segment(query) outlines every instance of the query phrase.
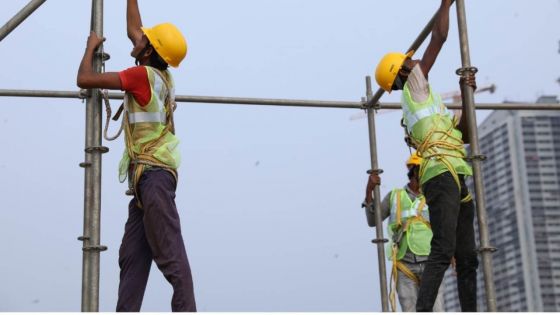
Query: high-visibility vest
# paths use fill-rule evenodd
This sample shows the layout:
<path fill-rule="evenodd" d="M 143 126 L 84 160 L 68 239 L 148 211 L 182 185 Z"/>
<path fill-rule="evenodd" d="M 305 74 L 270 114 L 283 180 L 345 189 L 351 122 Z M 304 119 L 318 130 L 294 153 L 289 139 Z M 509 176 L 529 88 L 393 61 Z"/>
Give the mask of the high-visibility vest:
<path fill-rule="evenodd" d="M 462 133 L 456 128 L 457 122 L 452 114 L 443 103 L 440 96 L 432 91 L 431 86 L 429 89 L 429 97 L 424 101 L 419 103 L 413 100 L 408 82 L 404 86 L 401 100 L 403 112 L 403 119 L 406 126 L 406 130 L 423 161 L 420 168 L 420 183 L 423 184 L 432 178 L 447 171 L 451 172 L 458 185 L 459 183 L 458 174 L 467 175 L 472 175 L 472 170 L 465 160 L 466 152 L 462 138 Z"/>
<path fill-rule="evenodd" d="M 396 260 L 401 260 L 405 255 L 408 250 L 419 256 L 428 256 L 430 252 L 430 243 L 433 236 L 429 221 L 429 210 L 423 195 L 417 196 L 413 202 L 410 198 L 409 195 L 405 189 L 398 188 L 391 191 L 390 200 L 391 207 L 388 227 L 388 231 L 391 241 L 387 249 L 391 251 L 387 253 L 387 257 L 393 257 L 393 235 L 402 235 L 396 255 Z"/>
<path fill-rule="evenodd" d="M 173 124 L 174 86 L 171 74 L 167 71 L 160 71 L 147 65 L 146 68 L 151 91 L 151 98 L 146 106 L 140 106 L 130 92 L 126 94 L 124 103 L 125 111 L 125 150 L 119 166 L 119 180 L 124 183 L 131 164 L 140 165 L 139 170 L 134 176 L 132 186 L 136 186 L 138 180 L 146 165 L 158 166 L 170 170 L 176 177 L 175 170 L 180 166 L 180 153 L 178 148 L 179 140 L 174 134 L 174 128 Z"/>

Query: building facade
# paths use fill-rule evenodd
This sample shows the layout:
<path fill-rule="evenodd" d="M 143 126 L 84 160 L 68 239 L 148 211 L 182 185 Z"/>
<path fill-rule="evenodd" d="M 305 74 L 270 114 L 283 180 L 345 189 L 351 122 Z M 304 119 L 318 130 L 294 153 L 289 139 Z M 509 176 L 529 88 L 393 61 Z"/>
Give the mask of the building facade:
<path fill-rule="evenodd" d="M 493 270 L 496 293 L 496 302 L 498 311 L 560 311 L 560 111 L 494 111 L 478 128 L 481 152 L 487 156 L 482 166 L 488 226 L 490 233 L 490 244 L 498 248 L 497 252 L 493 254 Z M 446 277 L 445 303 L 447 311 L 460 311 L 455 278 L 451 269 Z M 486 310 L 482 267 L 479 267 L 478 290 L 479 310 Z M 543 103 L 559 102 L 554 97 L 538 99 Z"/>

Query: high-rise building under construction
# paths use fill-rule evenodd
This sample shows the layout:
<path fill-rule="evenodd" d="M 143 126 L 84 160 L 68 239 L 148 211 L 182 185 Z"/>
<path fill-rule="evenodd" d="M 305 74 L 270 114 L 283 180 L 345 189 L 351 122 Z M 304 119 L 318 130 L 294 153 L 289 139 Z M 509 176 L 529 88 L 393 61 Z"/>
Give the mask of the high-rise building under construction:
<path fill-rule="evenodd" d="M 522 111 L 494 111 L 478 128 L 481 152 L 487 157 L 483 164 L 483 177 L 490 241 L 498 250 L 493 256 L 493 268 L 498 311 L 560 311 L 560 111 L 536 111 L 524 110 Z M 459 301 L 457 295 L 456 279 L 450 270 L 445 279 L 445 303 L 447 311 L 460 311 Z M 478 286 L 478 297 L 480 310 L 485 310 L 485 295 L 482 271 L 479 267 Z M 537 103 L 558 103 L 557 97 L 541 97 Z"/>

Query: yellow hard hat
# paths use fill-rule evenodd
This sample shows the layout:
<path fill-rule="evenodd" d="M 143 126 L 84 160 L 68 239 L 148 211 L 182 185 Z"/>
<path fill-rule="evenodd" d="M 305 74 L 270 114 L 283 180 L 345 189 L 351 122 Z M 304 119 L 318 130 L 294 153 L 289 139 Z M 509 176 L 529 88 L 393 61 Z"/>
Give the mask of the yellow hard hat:
<path fill-rule="evenodd" d="M 405 54 L 398 52 L 394 52 L 386 54 L 381 60 L 378 65 L 375 72 L 375 77 L 377 82 L 382 89 L 390 93 L 395 80 L 405 60 L 413 56 L 414 51 L 410 51 Z"/>
<path fill-rule="evenodd" d="M 151 44 L 159 55 L 170 65 L 177 68 L 181 62 L 185 57 L 187 53 L 187 43 L 184 37 L 176 26 L 170 23 L 162 23 L 150 28 L 141 27 L 141 28 Z"/>
<path fill-rule="evenodd" d="M 410 168 L 414 166 L 420 166 L 422 162 L 422 158 L 419 156 L 417 152 L 413 152 L 406 162 L 407 169 L 408 168 Z"/>

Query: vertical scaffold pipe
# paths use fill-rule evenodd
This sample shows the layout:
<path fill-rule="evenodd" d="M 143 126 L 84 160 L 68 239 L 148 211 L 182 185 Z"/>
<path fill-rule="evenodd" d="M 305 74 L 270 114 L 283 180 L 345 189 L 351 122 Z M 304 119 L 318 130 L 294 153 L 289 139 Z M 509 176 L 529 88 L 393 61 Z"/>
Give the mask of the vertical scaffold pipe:
<path fill-rule="evenodd" d="M 462 100 L 466 107 L 466 111 L 470 145 L 470 150 L 472 157 L 472 162 L 474 179 L 475 197 L 480 239 L 480 250 L 481 254 L 487 305 L 488 311 L 493 312 L 497 311 L 496 306 L 495 291 L 492 266 L 492 252 L 496 250 L 489 243 L 489 235 L 487 221 L 487 215 L 485 205 L 481 166 L 482 156 L 479 148 L 473 88 L 464 84 L 462 85 Z M 471 65 L 464 0 L 457 0 L 456 3 L 458 22 L 462 68 L 459 72 L 477 71 Z"/>
<path fill-rule="evenodd" d="M 374 208 L 375 214 L 374 218 L 376 226 L 376 238 L 372 242 L 377 245 L 379 272 L 380 285 L 382 308 L 383 312 L 389 312 L 388 293 L 387 286 L 386 263 L 384 245 L 387 240 L 384 239 L 383 230 L 383 221 L 380 209 L 381 205 L 380 190 L 378 185 L 374 189 Z M 382 171 L 378 169 L 378 167 L 375 120 L 375 110 L 373 106 L 368 106 L 367 111 L 369 136 L 371 167 L 371 171 L 379 173 Z M 366 88 L 367 104 L 371 104 L 369 102 L 373 96 L 371 81 L 371 76 L 366 76 Z"/>
<path fill-rule="evenodd" d="M 100 245 L 100 216 L 101 194 L 101 154 L 107 152 L 107 148 L 101 146 L 102 104 L 100 91 L 92 88 L 86 103 L 85 152 L 85 161 L 82 165 L 85 169 L 84 194 L 84 209 L 83 244 L 82 293 L 82 300 L 81 311 L 86 312 L 99 312 L 99 284 L 100 262 L 100 251 L 107 249 Z M 91 30 L 103 37 L 103 0 L 92 0 Z M 101 48 L 95 53 L 93 63 L 94 71 L 102 72 L 102 59 Z"/>

